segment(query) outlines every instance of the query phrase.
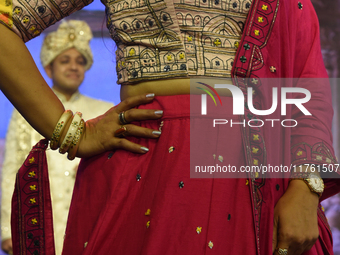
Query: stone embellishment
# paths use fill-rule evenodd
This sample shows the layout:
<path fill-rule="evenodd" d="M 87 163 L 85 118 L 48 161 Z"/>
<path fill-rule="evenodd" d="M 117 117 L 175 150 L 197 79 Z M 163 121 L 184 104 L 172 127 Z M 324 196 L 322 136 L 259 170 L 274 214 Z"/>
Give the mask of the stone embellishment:
<path fill-rule="evenodd" d="M 172 146 L 170 147 L 169 148 L 169 153 L 171 153 L 176 149 Z"/>
<path fill-rule="evenodd" d="M 200 234 L 202 231 L 202 227 L 199 227 L 199 225 L 196 229 L 197 234 Z"/>
<path fill-rule="evenodd" d="M 29 187 L 31 191 L 35 191 L 36 189 L 36 185 L 30 185 L 30 187 Z"/>
<path fill-rule="evenodd" d="M 258 17 L 258 19 L 257 19 L 259 23 L 263 23 L 264 22 L 263 17 Z"/>
<path fill-rule="evenodd" d="M 146 212 L 145 211 L 145 216 L 150 216 L 151 212 L 150 208 L 149 210 L 148 208 Z"/>
<path fill-rule="evenodd" d="M 253 141 L 259 141 L 259 135 L 253 135 Z"/>
<path fill-rule="evenodd" d="M 301 156 L 303 153 L 301 150 L 297 152 L 297 156 Z"/>
<path fill-rule="evenodd" d="M 214 245 L 212 241 L 209 241 L 208 246 L 211 250 L 212 249 Z"/>
<path fill-rule="evenodd" d="M 164 126 L 164 121 L 161 121 L 159 128 L 159 131 L 162 131 L 162 127 Z"/>
<path fill-rule="evenodd" d="M 136 180 L 139 181 L 140 181 L 141 177 L 142 176 L 138 173 L 136 176 Z"/>
<path fill-rule="evenodd" d="M 35 162 L 35 158 L 33 157 L 29 159 L 29 163 L 31 164 Z"/>
<path fill-rule="evenodd" d="M 243 45 L 245 46 L 243 46 L 245 50 L 249 50 L 250 49 L 250 45 L 247 43 L 245 44 Z"/>
<path fill-rule="evenodd" d="M 150 221 L 147 221 L 146 226 L 148 229 L 150 226 Z"/>
<path fill-rule="evenodd" d="M 322 156 L 317 155 L 316 158 L 316 160 L 321 161 L 322 161 L 323 157 L 322 159 Z"/>
<path fill-rule="evenodd" d="M 84 248 L 86 248 L 88 244 L 88 242 L 85 242 L 84 244 Z"/>
<path fill-rule="evenodd" d="M 35 218 L 34 217 L 31 221 L 32 224 L 35 225 L 38 223 L 37 219 Z"/>
<path fill-rule="evenodd" d="M 184 186 L 184 183 L 185 182 L 181 181 L 179 183 L 179 187 L 181 190 Z"/>
<path fill-rule="evenodd" d="M 253 78 L 251 82 L 252 83 L 256 85 L 258 84 L 258 79 Z"/>
<path fill-rule="evenodd" d="M 136 55 L 135 54 L 135 49 L 133 48 L 132 47 L 129 51 L 129 55 L 132 56 Z"/>
<path fill-rule="evenodd" d="M 220 39 L 216 39 L 214 42 L 214 43 L 216 47 L 220 45 L 221 45 L 221 43 Z"/>
<path fill-rule="evenodd" d="M 261 10 L 267 11 L 268 10 L 268 6 L 264 4 L 263 4 L 261 8 L 263 9 Z"/>
<path fill-rule="evenodd" d="M 270 69 L 271 72 L 274 73 L 276 72 L 276 67 L 275 66 L 271 66 Z"/>
<path fill-rule="evenodd" d="M 249 185 L 249 180 L 246 180 L 246 181 L 245 185 Z"/>
<path fill-rule="evenodd" d="M 36 173 L 34 171 L 30 171 L 32 172 L 29 172 L 28 177 L 32 177 L 31 178 L 35 177 Z"/>
<path fill-rule="evenodd" d="M 240 59 L 241 62 L 244 63 L 248 60 L 247 59 L 245 56 L 241 56 Z"/>
<path fill-rule="evenodd" d="M 255 36 L 259 36 L 260 35 L 260 31 L 256 29 L 254 31 Z"/>
<path fill-rule="evenodd" d="M 20 14 L 22 10 L 18 7 L 17 6 L 14 10 L 14 13 L 18 15 Z"/>
<path fill-rule="evenodd" d="M 31 20 L 27 17 L 24 17 L 26 18 L 22 18 L 24 19 L 22 20 L 24 24 L 26 24 Z"/>
<path fill-rule="evenodd" d="M 68 36 L 70 41 L 72 42 L 73 41 L 77 38 L 74 31 L 72 31 L 68 34 L 70 35 Z"/>
<path fill-rule="evenodd" d="M 36 203 L 36 198 L 31 198 L 29 202 L 29 203 L 34 204 Z"/>
<path fill-rule="evenodd" d="M 222 162 L 223 162 L 223 156 L 219 155 L 218 158 L 219 161 Z"/>
<path fill-rule="evenodd" d="M 301 11 L 303 7 L 303 6 L 301 2 L 298 2 L 298 7 Z"/>

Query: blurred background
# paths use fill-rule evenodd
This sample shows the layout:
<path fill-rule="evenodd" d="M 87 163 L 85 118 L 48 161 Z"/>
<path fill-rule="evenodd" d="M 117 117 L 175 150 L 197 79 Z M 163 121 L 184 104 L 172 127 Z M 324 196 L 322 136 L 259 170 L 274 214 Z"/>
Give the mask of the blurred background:
<path fill-rule="evenodd" d="M 94 37 L 91 42 L 91 46 L 94 57 L 94 63 L 91 69 L 87 73 L 84 82 L 80 88 L 81 93 L 96 98 L 112 102 L 116 104 L 120 103 L 119 92 L 119 87 L 116 83 L 116 75 L 114 53 L 116 49 L 115 45 L 109 36 L 105 22 L 103 5 L 98 0 L 82 10 L 70 16 L 68 19 L 78 19 L 87 21 L 93 32 Z M 334 117 L 333 124 L 333 138 L 335 151 L 338 158 L 340 158 L 340 105 L 339 101 L 340 95 L 340 85 L 337 78 L 340 76 L 340 0 L 311 0 L 313 3 L 320 21 L 320 32 L 323 56 L 326 67 L 331 78 L 331 82 L 333 98 Z M 336 255 L 340 255 L 340 196 L 338 195 L 322 203 L 326 210 L 326 215 L 332 228 L 334 241 L 334 250 Z M 13 107 L 1 92 L 0 94 L 0 172 L 2 166 L 4 145 L 6 133 Z M 42 44 L 45 34 L 26 43 L 41 72 L 46 80 L 51 84 L 42 67 L 39 56 Z M 47 33 L 56 29 L 59 24 L 57 23 L 46 30 Z M 5 254 L 0 251 L 0 255 Z"/>

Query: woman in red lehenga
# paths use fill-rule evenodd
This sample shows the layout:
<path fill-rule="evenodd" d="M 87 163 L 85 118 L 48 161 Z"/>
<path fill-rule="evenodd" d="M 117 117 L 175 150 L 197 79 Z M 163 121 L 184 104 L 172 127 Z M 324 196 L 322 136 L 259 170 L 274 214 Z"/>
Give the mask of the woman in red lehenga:
<path fill-rule="evenodd" d="M 297 107 L 289 109 L 285 119 L 295 119 L 300 124 L 294 128 L 264 126 L 260 128 L 244 127 L 231 127 L 215 136 L 207 132 L 201 134 L 202 156 L 211 157 L 212 163 L 223 162 L 237 167 L 259 165 L 283 166 L 308 164 L 329 165 L 335 164 L 330 128 L 332 120 L 330 87 L 327 83 L 316 82 L 316 78 L 326 78 L 320 50 L 317 18 L 309 0 L 207 1 L 145 0 L 141 1 L 105 1 L 109 32 L 117 44 L 117 70 L 122 100 L 132 97 L 102 117 L 86 123 L 86 132 L 81 141 L 77 155 L 85 158 L 79 167 L 66 233 L 63 254 L 273 254 L 333 254 L 331 234 L 320 205 L 318 195 L 301 179 L 291 181 L 287 178 L 267 178 L 255 175 L 234 179 L 190 179 L 190 152 L 197 148 L 190 147 L 190 132 L 201 123 L 200 115 L 190 108 L 190 102 L 201 99 L 199 95 L 190 97 L 190 78 L 220 78 L 224 83 L 230 76 L 247 97 L 247 86 L 254 87 L 253 99 L 257 109 L 270 109 L 272 88 L 281 85 L 261 83 L 262 78 L 313 78 L 296 82 L 288 82 L 285 86 L 306 88 L 313 96 L 304 106 L 311 112 L 312 116 L 304 116 Z M 58 119 L 64 110 L 42 80 L 18 37 L 0 25 L 2 35 L 0 63 L 2 91 L 37 130 L 49 138 Z M 8 26 L 25 41 L 40 33 L 49 24 L 70 13 L 70 5 L 83 8 L 84 2 L 35 2 L 14 2 L 0 7 L 2 23 Z M 232 115 L 231 92 L 223 92 L 223 103 L 231 110 L 224 113 L 227 119 L 248 121 L 254 118 L 247 107 L 240 119 Z M 328 197 L 339 191 L 337 179 L 325 179 L 326 188 L 320 199 Z M 135 123 L 126 125 L 125 138 L 114 137 L 112 133 L 124 123 Z M 159 109 L 164 111 L 161 119 L 151 111 L 141 109 Z M 213 141 L 215 151 L 209 151 L 203 146 Z M 45 245 L 46 254 L 53 252 L 53 245 Z M 151 103 L 153 97 L 145 98 L 146 93 L 155 93 L 156 97 Z M 26 248 L 32 253 L 42 251 L 33 247 Z M 124 110 L 125 121 L 120 115 L 121 124 L 118 115 Z M 27 232 L 20 239 L 27 243 Z M 25 244 L 18 242 L 18 248 L 25 249 Z M 280 113 L 274 113 L 272 117 L 281 118 Z M 143 103 L 150 103 L 138 106 L 138 110 L 130 108 Z M 162 131 L 160 135 L 151 131 Z"/>

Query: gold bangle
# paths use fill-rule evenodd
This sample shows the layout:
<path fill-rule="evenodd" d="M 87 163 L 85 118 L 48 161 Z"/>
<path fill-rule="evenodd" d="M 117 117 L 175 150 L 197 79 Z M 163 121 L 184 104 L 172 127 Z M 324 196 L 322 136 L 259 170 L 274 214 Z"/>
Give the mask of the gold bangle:
<path fill-rule="evenodd" d="M 70 145 L 74 138 L 75 134 L 77 131 L 81 121 L 82 115 L 82 113 L 78 112 L 77 111 L 73 117 L 71 124 L 68 129 L 68 130 L 60 147 L 59 150 L 60 153 L 63 154 L 68 151 Z"/>
<path fill-rule="evenodd" d="M 77 131 L 75 135 L 73 140 L 72 141 L 68 151 L 68 156 L 66 157 L 70 160 L 73 160 L 75 157 L 80 143 L 79 142 L 84 132 L 85 123 L 86 122 L 82 119 L 80 123 Z"/>
<path fill-rule="evenodd" d="M 70 110 L 66 110 L 61 116 L 52 134 L 52 136 L 50 140 L 50 147 L 53 151 L 54 150 L 58 149 L 59 141 L 62 133 L 64 129 L 66 124 L 73 115 L 73 112 Z"/>

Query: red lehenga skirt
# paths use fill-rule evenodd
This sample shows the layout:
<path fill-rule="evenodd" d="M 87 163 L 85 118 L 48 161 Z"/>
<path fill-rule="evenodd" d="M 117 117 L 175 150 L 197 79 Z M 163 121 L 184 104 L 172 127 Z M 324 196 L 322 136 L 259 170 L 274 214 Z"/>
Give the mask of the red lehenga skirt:
<path fill-rule="evenodd" d="M 207 131 L 197 135 L 204 143 L 212 145 L 195 148 L 190 143 L 190 134 L 195 133 L 194 127 L 202 124 L 199 113 L 190 112 L 190 96 L 174 96 L 158 97 L 150 104 L 138 108 L 164 109 L 164 116 L 161 120 L 141 122 L 143 126 L 155 129 L 161 129 L 162 134 L 158 140 L 130 138 L 131 140 L 149 148 L 149 152 L 143 155 L 131 153 L 123 150 L 111 151 L 95 157 L 83 160 L 78 171 L 66 232 L 63 255 L 94 254 L 109 254 L 128 255 L 141 254 L 149 255 L 214 254 L 253 255 L 257 254 L 253 210 L 249 182 L 244 178 L 191 178 L 189 170 L 190 166 L 190 151 L 201 152 L 200 157 L 209 157 L 214 162 L 220 161 L 238 168 L 245 165 L 240 128 L 228 128 L 217 135 Z M 21 254 L 54 254 L 52 214 L 49 192 L 47 166 L 44 151 L 47 146 L 46 141 L 41 141 L 33 149 L 19 172 L 12 207 L 12 234 L 14 255 Z M 261 255 L 270 255 L 272 250 L 272 238 L 273 214 L 275 203 L 285 191 L 280 188 L 288 184 L 286 179 L 268 179 L 266 183 L 269 193 L 263 205 L 266 217 L 262 217 L 264 230 L 259 240 L 262 248 Z M 319 209 L 318 216 L 320 236 L 313 248 L 303 255 L 333 254 L 331 237 L 328 225 L 323 213 Z M 224 98 L 222 103 L 232 106 L 232 98 Z M 225 118 L 233 118 L 231 113 L 226 113 Z"/>
<path fill-rule="evenodd" d="M 156 97 L 151 104 L 141 106 L 138 108 L 163 109 L 165 114 L 161 120 L 141 122 L 142 126 L 163 131 L 159 139 L 130 139 L 150 149 L 145 155 L 134 154 L 123 150 L 112 151 L 82 161 L 78 170 L 65 238 L 63 255 L 88 254 L 119 254 L 130 255 L 137 254 L 154 255 L 203 254 L 256 254 L 256 244 L 250 190 L 246 179 L 207 178 L 203 179 L 190 178 L 189 168 L 190 164 L 190 95 Z M 224 160 L 237 167 L 244 165 L 244 160 L 240 128 L 234 128 L 226 135 L 229 151 L 225 151 Z M 231 107 L 232 99 L 228 98 L 229 102 Z M 202 133 L 202 137 L 210 135 Z M 195 124 L 191 119 L 191 125 Z"/>

